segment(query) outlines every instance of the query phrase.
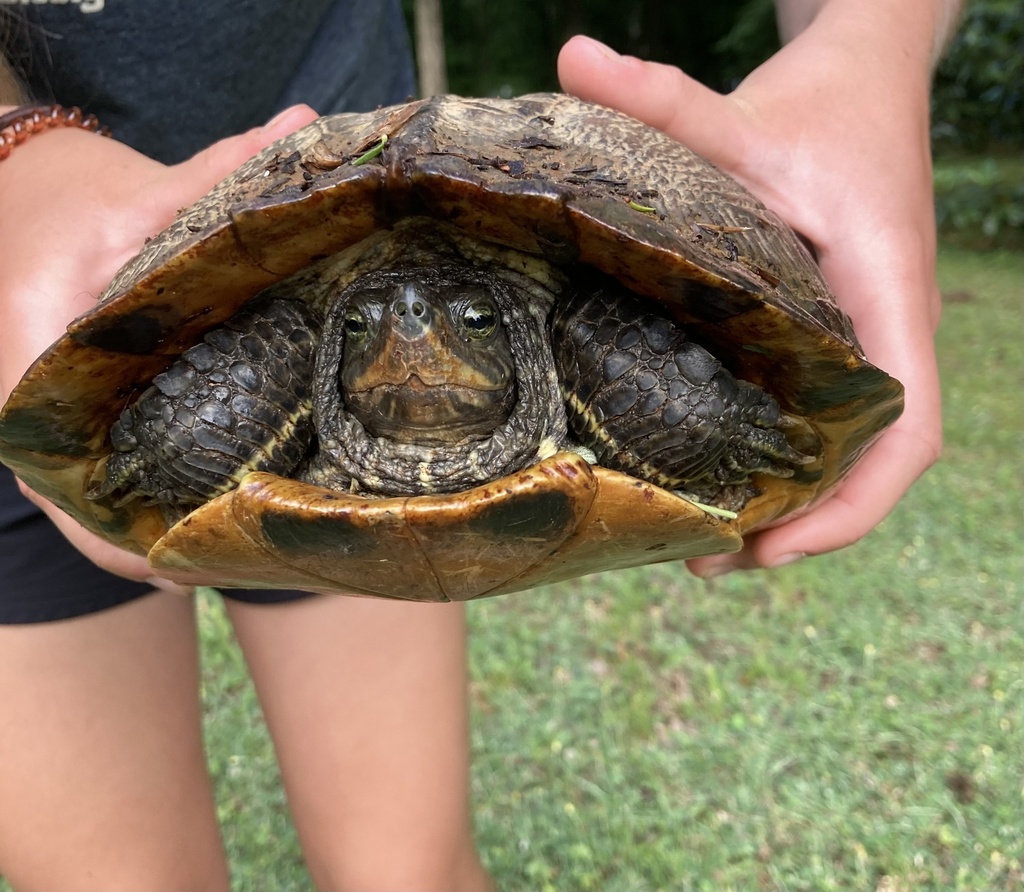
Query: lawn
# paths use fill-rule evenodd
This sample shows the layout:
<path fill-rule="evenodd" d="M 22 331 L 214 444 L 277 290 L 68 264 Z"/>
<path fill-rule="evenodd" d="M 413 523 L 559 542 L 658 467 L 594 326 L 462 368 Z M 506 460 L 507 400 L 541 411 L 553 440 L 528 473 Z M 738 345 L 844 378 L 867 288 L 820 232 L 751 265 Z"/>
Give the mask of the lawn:
<path fill-rule="evenodd" d="M 1021 759 L 1024 752 L 1021 509 L 1022 370 L 1021 303 L 1024 280 L 1018 258 L 1008 252 L 972 253 L 948 247 L 939 267 L 947 304 L 939 341 L 945 393 L 946 454 L 873 535 L 847 551 L 785 568 L 700 583 L 674 564 L 608 575 L 470 605 L 475 799 L 479 847 L 502 890 L 878 890 L 1024 890 Z M 210 757 L 238 890 L 308 888 L 253 693 L 217 600 L 201 602 Z"/>

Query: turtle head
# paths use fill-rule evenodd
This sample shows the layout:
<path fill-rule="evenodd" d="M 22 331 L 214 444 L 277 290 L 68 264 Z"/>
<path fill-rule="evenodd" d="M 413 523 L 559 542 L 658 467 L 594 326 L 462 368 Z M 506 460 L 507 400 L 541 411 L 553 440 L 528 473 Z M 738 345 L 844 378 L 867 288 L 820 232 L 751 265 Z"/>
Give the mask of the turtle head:
<path fill-rule="evenodd" d="M 347 410 L 374 436 L 425 445 L 450 444 L 486 437 L 509 418 L 516 397 L 515 366 L 498 304 L 485 284 L 412 274 L 407 277 L 352 290 L 345 303 L 339 334 L 344 340 L 338 372 L 339 394 Z"/>

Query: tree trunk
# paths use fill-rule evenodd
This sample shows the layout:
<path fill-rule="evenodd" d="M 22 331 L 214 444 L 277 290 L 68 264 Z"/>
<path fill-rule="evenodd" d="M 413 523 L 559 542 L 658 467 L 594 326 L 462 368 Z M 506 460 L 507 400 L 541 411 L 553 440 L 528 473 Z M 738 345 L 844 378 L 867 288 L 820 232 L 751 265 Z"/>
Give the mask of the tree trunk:
<path fill-rule="evenodd" d="M 415 0 L 415 21 L 416 49 L 420 94 L 425 97 L 444 94 L 448 92 L 446 68 L 443 24 L 441 0 Z"/>

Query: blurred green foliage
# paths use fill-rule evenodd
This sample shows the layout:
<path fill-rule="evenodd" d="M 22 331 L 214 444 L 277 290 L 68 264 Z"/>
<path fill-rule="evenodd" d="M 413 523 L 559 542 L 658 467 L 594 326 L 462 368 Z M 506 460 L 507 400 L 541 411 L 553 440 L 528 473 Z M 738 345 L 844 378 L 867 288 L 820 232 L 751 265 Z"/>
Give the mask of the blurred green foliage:
<path fill-rule="evenodd" d="M 999 143 L 1010 144 L 1018 150 L 1024 149 L 1024 15 L 1019 0 L 973 0 L 966 7 L 959 31 L 936 74 L 933 95 L 933 136 L 938 150 L 961 149 L 980 151 Z"/>
<path fill-rule="evenodd" d="M 514 95 L 530 91 L 558 89 L 555 63 L 560 46 L 571 36 L 582 32 L 606 43 L 619 52 L 682 66 L 690 74 L 717 89 L 728 89 L 778 47 L 773 0 L 745 0 L 741 3 L 717 4 L 675 4 L 649 0 L 622 3 L 609 0 L 567 0 L 522 0 L 512 5 L 490 3 L 485 0 L 444 0 L 443 9 L 450 90 L 466 95 Z M 412 21 L 413 0 L 404 0 L 408 21 Z"/>
<path fill-rule="evenodd" d="M 980 248 L 996 246 L 1024 248 L 1024 157 L 970 157 L 938 160 L 935 171 L 935 198 L 938 228 L 962 244 Z"/>
<path fill-rule="evenodd" d="M 1019 0 L 974 0 L 968 3 L 958 32 L 935 76 L 933 95 L 933 140 L 936 156 L 935 193 L 938 228 L 961 243 L 979 247 L 1024 245 L 1024 19 Z"/>

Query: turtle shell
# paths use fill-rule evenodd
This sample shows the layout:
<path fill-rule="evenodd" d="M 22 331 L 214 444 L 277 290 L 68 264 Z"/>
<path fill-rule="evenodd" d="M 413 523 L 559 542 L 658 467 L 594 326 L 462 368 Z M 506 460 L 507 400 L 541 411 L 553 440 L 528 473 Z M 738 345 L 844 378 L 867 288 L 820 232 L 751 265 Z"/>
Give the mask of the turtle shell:
<path fill-rule="evenodd" d="M 508 592 L 602 570 L 739 550 L 744 535 L 821 499 L 902 409 L 902 385 L 867 362 L 809 253 L 791 230 L 731 178 L 661 133 L 621 114 L 563 95 L 540 94 L 505 100 L 441 97 L 373 111 L 322 118 L 257 155 L 174 221 L 119 272 L 95 308 L 83 315 L 29 370 L 0 413 L 0 458 L 33 488 L 104 538 L 149 557 L 155 573 L 186 583 L 299 588 L 421 600 L 460 600 Z M 481 240 L 543 259 L 566 270 L 588 265 L 663 306 L 738 377 L 762 386 L 807 427 L 801 449 L 816 458 L 787 479 L 765 478 L 735 519 L 720 517 L 657 487 L 563 452 L 506 478 L 458 494 L 366 499 L 257 471 L 172 526 L 157 507 L 86 496 L 111 451 L 110 428 L 123 408 L 178 356 L 261 291 L 412 216 L 437 219 Z"/>

